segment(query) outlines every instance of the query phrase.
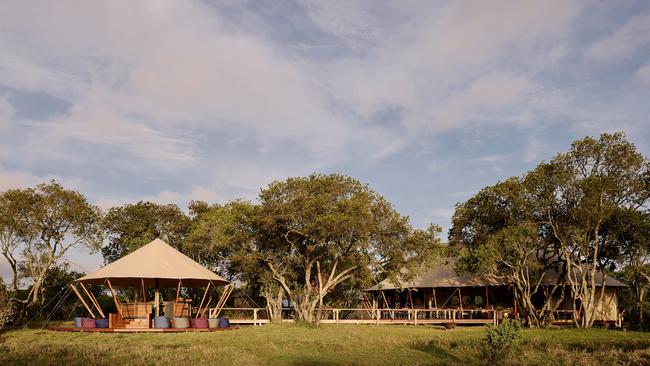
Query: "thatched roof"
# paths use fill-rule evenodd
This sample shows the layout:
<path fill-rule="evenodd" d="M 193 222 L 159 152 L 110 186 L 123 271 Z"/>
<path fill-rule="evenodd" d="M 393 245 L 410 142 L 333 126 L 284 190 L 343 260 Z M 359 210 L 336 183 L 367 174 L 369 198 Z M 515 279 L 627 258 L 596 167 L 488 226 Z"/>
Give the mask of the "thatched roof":
<path fill-rule="evenodd" d="M 371 291 L 388 290 L 410 288 L 445 288 L 468 287 L 497 286 L 507 286 L 510 284 L 504 280 L 493 278 L 495 277 L 468 273 L 457 273 L 454 269 L 455 259 L 447 259 L 444 263 L 422 273 L 413 280 L 399 283 L 394 283 L 387 279 L 372 287 L 364 291 Z M 561 272 L 557 269 L 548 270 L 544 279 L 544 285 L 552 285 L 556 284 Z M 605 287 L 626 287 L 626 285 L 608 275 L 605 275 Z M 597 276 L 597 286 L 600 286 L 602 282 L 601 277 Z"/>

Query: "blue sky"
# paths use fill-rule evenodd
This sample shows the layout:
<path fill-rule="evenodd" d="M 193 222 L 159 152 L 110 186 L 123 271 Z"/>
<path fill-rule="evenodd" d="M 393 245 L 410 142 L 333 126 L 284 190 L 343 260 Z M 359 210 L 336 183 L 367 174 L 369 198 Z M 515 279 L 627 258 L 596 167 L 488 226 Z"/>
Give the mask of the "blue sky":
<path fill-rule="evenodd" d="M 193 198 L 221 203 L 237 197 L 252 198 L 272 180 L 316 172 L 348 174 L 371 185 L 421 228 L 433 221 L 447 229 L 454 206 L 485 186 L 514 175 L 520 175 L 583 136 L 623 130 L 642 152 L 650 156 L 650 4 L 646 1 L 394 1 L 265 1 L 29 1 L 0 1 L 0 189 L 29 186 L 52 178 L 87 195 L 91 201 L 103 208 L 143 200 L 184 205 Z M 70 259 L 85 270 L 96 269 L 102 258 L 73 252 Z M 0 262 L 0 273 L 6 273 L 6 263 Z"/>

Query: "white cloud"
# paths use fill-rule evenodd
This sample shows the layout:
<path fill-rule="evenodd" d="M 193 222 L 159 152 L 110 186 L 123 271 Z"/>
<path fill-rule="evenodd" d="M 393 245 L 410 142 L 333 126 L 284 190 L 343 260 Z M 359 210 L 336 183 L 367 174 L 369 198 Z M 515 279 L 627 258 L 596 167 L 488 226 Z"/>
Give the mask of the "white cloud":
<path fill-rule="evenodd" d="M 635 74 L 635 78 L 640 82 L 646 84 L 650 84 L 650 62 L 647 62 L 639 68 Z"/>
<path fill-rule="evenodd" d="M 600 61 L 614 61 L 627 59 L 635 53 L 639 49 L 650 44 L 650 15 L 644 14 L 631 18 L 619 28 L 612 33 L 599 40 L 590 46 L 585 55 L 589 59 Z"/>

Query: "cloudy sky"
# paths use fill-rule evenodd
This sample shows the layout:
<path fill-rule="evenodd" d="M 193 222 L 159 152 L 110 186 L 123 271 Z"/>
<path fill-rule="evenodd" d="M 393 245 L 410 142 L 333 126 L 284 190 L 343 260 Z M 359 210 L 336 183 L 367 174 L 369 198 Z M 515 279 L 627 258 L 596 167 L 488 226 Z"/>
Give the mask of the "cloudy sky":
<path fill-rule="evenodd" d="M 184 205 L 193 198 L 222 203 L 236 197 L 254 198 L 259 190 L 273 180 L 315 172 L 348 174 L 372 185 L 420 228 L 433 221 L 448 229 L 453 206 L 485 186 L 526 171 L 583 136 L 623 130 L 645 155 L 650 155 L 650 3 L 646 1 L 419 1 L 136 1 L 0 1 L 0 189 L 29 186 L 52 178 L 87 195 L 91 201 L 103 208 L 143 200 Z M 102 258 L 75 253 L 70 258 L 84 270 L 95 270 Z M 0 274 L 7 266 L 0 262 Z"/>

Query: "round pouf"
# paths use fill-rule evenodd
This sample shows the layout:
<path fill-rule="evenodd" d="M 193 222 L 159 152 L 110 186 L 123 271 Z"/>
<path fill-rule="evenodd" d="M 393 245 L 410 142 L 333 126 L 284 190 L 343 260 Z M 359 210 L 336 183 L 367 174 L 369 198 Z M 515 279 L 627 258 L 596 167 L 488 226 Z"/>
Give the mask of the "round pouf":
<path fill-rule="evenodd" d="M 81 324 L 83 329 L 84 328 L 96 328 L 95 319 L 89 318 L 83 318 Z"/>
<path fill-rule="evenodd" d="M 192 328 L 201 329 L 205 329 L 209 327 L 209 323 L 207 318 L 195 318 L 197 319 L 192 319 L 191 322 Z"/>
<path fill-rule="evenodd" d="M 76 328 L 80 328 L 82 327 L 82 323 L 83 317 L 75 317 L 74 319 L 74 323 Z"/>
<path fill-rule="evenodd" d="M 188 328 L 190 327 L 190 323 L 188 318 L 175 317 L 174 319 L 173 317 L 173 328 L 181 329 Z"/>
<path fill-rule="evenodd" d="M 155 328 L 162 329 L 170 328 L 170 322 L 168 318 L 164 316 L 159 316 L 154 319 Z"/>
<path fill-rule="evenodd" d="M 107 319 L 96 319 L 95 322 L 96 328 L 108 328 L 109 326 L 109 320 Z"/>
<path fill-rule="evenodd" d="M 220 318 L 219 327 L 220 328 L 229 328 L 230 326 L 229 319 L 226 317 L 222 318 Z"/>
<path fill-rule="evenodd" d="M 208 320 L 208 327 L 211 328 L 218 328 L 219 326 L 220 318 L 211 318 L 209 319 Z"/>

